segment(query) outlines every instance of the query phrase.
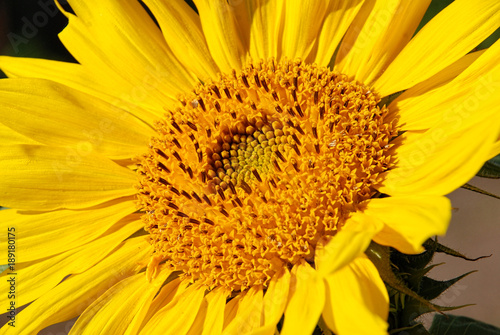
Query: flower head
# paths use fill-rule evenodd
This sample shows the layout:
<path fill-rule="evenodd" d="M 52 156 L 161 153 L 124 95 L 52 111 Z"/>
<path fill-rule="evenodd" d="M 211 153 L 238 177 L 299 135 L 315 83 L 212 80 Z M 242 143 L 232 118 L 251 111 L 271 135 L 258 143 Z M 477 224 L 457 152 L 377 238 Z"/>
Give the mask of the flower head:
<path fill-rule="evenodd" d="M 376 268 L 363 253 L 371 240 L 407 253 L 418 253 L 427 237 L 445 233 L 452 207 L 444 195 L 465 183 L 489 157 L 499 153 L 498 93 L 500 42 L 483 52 L 468 53 L 499 26 L 500 6 L 494 0 L 480 4 L 457 0 L 411 38 L 430 1 L 407 2 L 355 1 L 195 1 L 198 13 L 182 1 L 145 0 L 161 31 L 138 1 L 69 1 L 75 13 L 65 12 L 70 24 L 59 36 L 80 64 L 0 57 L 0 67 L 12 78 L 0 81 L 0 98 L 6 111 L 0 123 L 6 149 L 2 151 L 0 203 L 13 209 L 2 211 L 2 225 L 15 226 L 20 235 L 18 274 L 20 292 L 18 306 L 32 302 L 18 318 L 26 333 L 35 333 L 47 325 L 80 315 L 72 332 L 127 334 L 273 334 L 284 314 L 281 333 L 312 333 L 318 322 L 338 334 L 387 333 L 388 294 Z"/>

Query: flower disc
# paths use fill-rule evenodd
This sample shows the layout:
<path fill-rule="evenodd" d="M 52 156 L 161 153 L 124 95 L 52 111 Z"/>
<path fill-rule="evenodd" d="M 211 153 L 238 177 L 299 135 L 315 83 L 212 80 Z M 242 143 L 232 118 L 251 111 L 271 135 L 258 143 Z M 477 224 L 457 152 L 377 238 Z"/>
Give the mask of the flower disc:
<path fill-rule="evenodd" d="M 182 277 L 211 287 L 222 286 L 234 291 L 239 291 L 255 285 L 265 286 L 280 269 L 305 261 L 314 264 L 314 248 L 321 238 L 335 236 L 351 213 L 359 209 L 363 202 L 377 194 L 377 188 L 383 180 L 384 172 L 394 166 L 395 158 L 390 140 L 397 136 L 396 121 L 386 108 L 378 106 L 379 99 L 370 89 L 328 69 L 297 61 L 269 62 L 251 63 L 240 73 L 222 74 L 217 81 L 200 84 L 193 93 L 181 99 L 183 107 L 168 112 L 157 125 L 157 136 L 152 139 L 149 152 L 142 157 L 138 169 L 140 177 L 139 206 L 145 212 L 143 219 L 155 250 L 155 257 L 173 270 L 182 272 Z"/>

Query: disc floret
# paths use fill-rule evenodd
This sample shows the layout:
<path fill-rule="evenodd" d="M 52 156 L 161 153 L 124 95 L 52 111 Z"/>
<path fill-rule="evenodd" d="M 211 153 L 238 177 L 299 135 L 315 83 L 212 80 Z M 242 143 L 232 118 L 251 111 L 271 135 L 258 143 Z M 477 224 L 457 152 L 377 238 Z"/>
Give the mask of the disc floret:
<path fill-rule="evenodd" d="M 336 235 L 352 211 L 360 210 L 364 202 L 375 195 L 386 171 L 395 165 L 391 139 L 397 135 L 396 122 L 386 107 L 378 107 L 379 99 L 370 89 L 326 68 L 304 63 L 298 60 L 271 61 L 251 63 L 240 73 L 222 74 L 218 80 L 199 85 L 192 94 L 181 98 L 182 106 L 175 110 L 169 110 L 164 118 L 157 123 L 157 136 L 151 140 L 150 151 L 141 158 L 138 170 L 140 176 L 139 205 L 145 213 L 143 218 L 157 257 L 161 258 L 170 269 L 182 272 L 182 277 L 205 284 L 210 288 L 221 285 L 235 292 L 256 285 L 265 285 L 280 269 L 305 261 L 314 264 L 313 254 L 318 240 Z"/>

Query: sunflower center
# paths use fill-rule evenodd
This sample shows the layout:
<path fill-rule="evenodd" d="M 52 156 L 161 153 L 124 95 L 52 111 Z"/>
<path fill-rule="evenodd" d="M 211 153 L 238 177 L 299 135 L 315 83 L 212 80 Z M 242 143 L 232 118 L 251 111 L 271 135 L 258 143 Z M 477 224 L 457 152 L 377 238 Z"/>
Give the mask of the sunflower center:
<path fill-rule="evenodd" d="M 334 237 L 351 213 L 363 206 L 363 202 L 375 195 L 386 171 L 395 165 L 390 140 L 397 135 L 396 122 L 385 107 L 378 107 L 379 99 L 368 88 L 326 68 L 304 63 L 299 60 L 269 61 L 250 64 L 241 73 L 221 74 L 218 80 L 199 85 L 193 93 L 182 98 L 178 108 L 170 111 L 157 124 L 157 136 L 152 138 L 149 152 L 141 157 L 138 167 L 139 180 L 139 207 L 144 211 L 143 220 L 155 250 L 155 258 L 190 281 L 198 281 L 210 288 L 221 286 L 237 292 L 256 285 L 266 286 L 273 275 L 282 269 L 304 261 L 314 264 L 314 250 L 319 239 Z"/>
<path fill-rule="evenodd" d="M 262 120 L 258 120 L 255 124 L 246 124 L 242 122 L 238 122 L 230 135 L 226 135 L 220 138 L 217 145 L 212 149 L 213 153 L 209 156 L 209 165 L 207 173 L 208 177 L 214 181 L 216 190 L 220 189 L 225 190 L 229 187 L 237 185 L 241 186 L 249 193 L 251 193 L 251 187 L 247 184 L 252 180 L 256 180 L 262 183 L 262 178 L 268 176 L 269 172 L 272 168 L 275 159 L 279 159 L 285 161 L 284 157 L 290 149 L 288 145 L 288 139 L 283 130 L 283 125 L 278 121 L 266 124 Z"/>

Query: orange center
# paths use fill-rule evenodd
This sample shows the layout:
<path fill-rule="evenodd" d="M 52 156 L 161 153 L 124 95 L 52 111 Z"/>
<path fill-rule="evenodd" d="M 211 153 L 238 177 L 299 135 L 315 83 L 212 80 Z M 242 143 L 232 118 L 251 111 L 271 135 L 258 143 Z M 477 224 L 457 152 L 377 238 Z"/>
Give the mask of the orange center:
<path fill-rule="evenodd" d="M 233 291 L 239 291 L 255 285 L 266 286 L 272 276 L 285 266 L 290 267 L 305 260 L 313 264 L 315 246 L 320 238 L 335 235 L 352 212 L 360 208 L 362 202 L 374 196 L 386 170 L 394 166 L 394 155 L 390 140 L 397 135 L 396 122 L 385 107 L 378 107 L 379 99 L 366 87 L 328 69 L 296 61 L 250 63 L 241 73 L 221 74 L 219 80 L 199 85 L 192 94 L 181 99 L 183 106 L 168 113 L 157 125 L 157 136 L 152 139 L 150 151 L 141 158 L 138 170 L 140 179 L 139 206 L 145 212 L 143 219 L 158 258 L 173 270 L 180 271 L 183 278 L 203 283 L 209 287 L 223 286 Z"/>

